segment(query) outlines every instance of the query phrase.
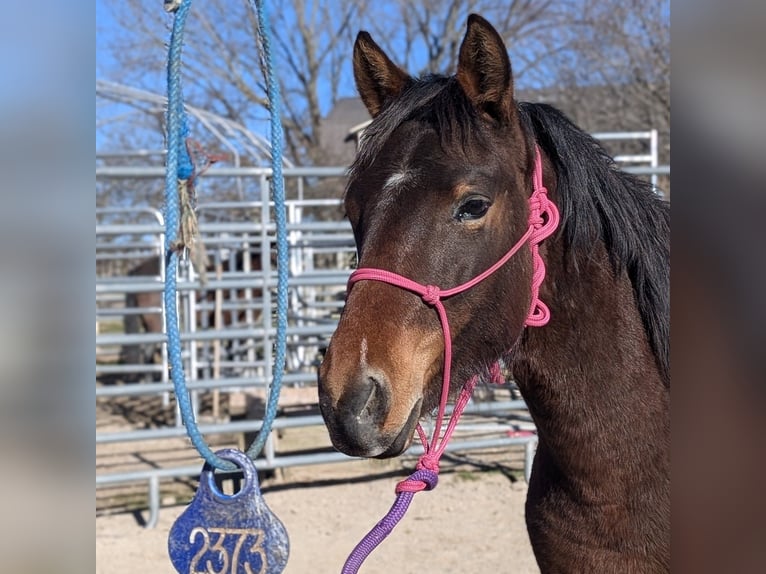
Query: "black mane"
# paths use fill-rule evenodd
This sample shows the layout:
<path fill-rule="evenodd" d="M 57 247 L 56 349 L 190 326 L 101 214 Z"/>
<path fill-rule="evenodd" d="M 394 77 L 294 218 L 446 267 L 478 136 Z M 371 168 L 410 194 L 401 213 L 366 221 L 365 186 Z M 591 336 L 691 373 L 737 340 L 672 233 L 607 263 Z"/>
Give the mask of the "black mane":
<path fill-rule="evenodd" d="M 522 121 L 533 138 L 551 160 L 557 173 L 558 205 L 562 220 L 561 232 L 566 245 L 574 252 L 589 252 L 594 241 L 602 239 L 616 271 L 626 270 L 633 286 L 637 304 L 665 383 L 669 386 L 670 234 L 670 205 L 655 194 L 650 184 L 618 169 L 613 160 L 595 139 L 578 128 L 552 105 L 523 103 L 519 107 Z"/>
<path fill-rule="evenodd" d="M 618 169 L 613 160 L 594 138 L 578 128 L 559 111 L 549 105 L 522 103 L 518 105 L 520 119 L 530 140 L 530 150 L 536 141 L 551 160 L 557 173 L 558 204 L 562 223 L 560 233 L 576 261 L 578 253 L 590 253 L 592 244 L 599 239 L 604 243 L 616 273 L 625 268 L 632 283 L 638 307 L 663 379 L 669 386 L 669 227 L 670 205 L 655 194 L 650 184 Z M 482 140 L 473 136 L 486 127 L 454 77 L 434 75 L 412 80 L 398 97 L 387 105 L 365 130 L 359 152 L 349 171 L 350 180 L 360 171 L 369 167 L 395 129 L 406 121 L 421 121 L 435 128 L 445 149 L 464 152 Z"/>

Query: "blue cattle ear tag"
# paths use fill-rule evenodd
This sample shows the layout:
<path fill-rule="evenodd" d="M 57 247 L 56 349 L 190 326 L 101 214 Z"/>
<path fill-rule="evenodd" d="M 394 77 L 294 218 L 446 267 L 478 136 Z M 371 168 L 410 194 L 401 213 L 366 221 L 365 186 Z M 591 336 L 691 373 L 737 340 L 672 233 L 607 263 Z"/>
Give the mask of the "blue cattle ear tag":
<path fill-rule="evenodd" d="M 267 506 L 261 495 L 255 465 L 245 453 L 232 449 L 224 449 L 215 454 L 234 463 L 242 469 L 244 478 L 241 490 L 233 495 L 222 494 L 216 485 L 213 468 L 206 464 L 202 470 L 198 492 L 189 506 L 176 521 L 170 531 L 168 545 L 171 562 L 180 574 L 278 574 L 285 569 L 289 552 L 289 541 L 285 527 Z"/>

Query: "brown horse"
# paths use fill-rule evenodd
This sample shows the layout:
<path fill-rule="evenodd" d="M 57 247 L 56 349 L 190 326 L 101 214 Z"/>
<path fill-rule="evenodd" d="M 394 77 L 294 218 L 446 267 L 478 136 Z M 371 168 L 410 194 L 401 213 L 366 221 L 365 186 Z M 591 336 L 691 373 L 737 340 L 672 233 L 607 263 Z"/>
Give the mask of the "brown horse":
<path fill-rule="evenodd" d="M 145 332 L 150 333 L 162 333 L 164 325 L 161 313 L 148 311 L 141 313 L 126 313 L 123 317 L 124 332 L 130 334 Z M 159 345 L 147 344 L 142 345 L 131 344 L 122 346 L 120 358 L 122 364 L 138 365 L 154 363 L 159 349 Z M 149 292 L 130 292 L 125 295 L 125 309 L 150 308 L 161 308 L 163 295 L 161 291 L 151 291 Z M 237 251 L 233 258 L 225 259 L 221 265 L 221 271 L 225 273 L 232 271 L 244 271 L 245 253 L 250 255 L 250 270 L 255 272 L 263 269 L 259 251 Z M 128 277 L 147 276 L 161 277 L 160 256 L 154 256 L 143 261 L 128 272 Z M 223 310 L 221 314 L 221 322 L 224 327 L 245 321 L 245 310 Z M 223 289 L 223 301 L 242 300 L 245 296 L 245 289 L 230 290 Z M 215 302 L 215 290 L 205 290 L 200 292 L 199 302 Z M 211 264 L 206 270 L 208 278 L 215 278 L 216 266 Z M 215 324 L 214 311 L 207 313 L 207 325 L 211 327 Z M 255 287 L 254 281 L 253 297 L 262 297 L 262 287 Z M 130 383 L 138 379 L 136 375 L 128 375 L 123 378 Z M 200 311 L 197 315 L 197 324 L 201 325 L 205 319 Z"/>
<path fill-rule="evenodd" d="M 123 316 L 123 326 L 125 334 L 133 334 L 142 332 L 153 333 L 161 333 L 163 329 L 163 319 L 160 313 L 145 312 L 140 314 L 128 313 Z M 133 293 L 128 291 L 125 296 L 125 307 L 128 311 L 139 308 L 161 308 L 162 302 L 162 293 L 158 291 Z M 124 364 L 142 364 L 154 362 L 155 346 L 145 347 L 141 345 L 124 345 L 121 350 L 120 362 Z M 158 255 L 144 260 L 128 272 L 128 277 L 160 276 L 160 256 Z"/>
<path fill-rule="evenodd" d="M 500 35 L 482 17 L 472 15 L 461 46 L 456 76 L 413 78 L 394 64 L 364 31 L 356 39 L 353 61 L 357 89 L 373 118 L 350 172 L 344 204 L 355 233 L 360 268 L 381 268 L 419 283 L 446 289 L 463 284 L 490 268 L 524 235 L 528 225 L 537 149 L 542 159 L 542 180 L 561 216 L 559 230 L 539 247 L 547 273 L 538 294 L 551 310 L 547 326 L 524 328 L 534 293 L 532 247 L 525 246 L 495 272 L 469 290 L 442 299 L 452 330 L 451 390 L 455 393 L 473 374 L 486 372 L 500 357 L 510 366 L 540 434 L 526 504 L 527 529 L 542 572 L 669 572 L 670 563 L 669 205 L 654 194 L 649 184 L 620 171 L 599 144 L 550 106 L 515 102 L 510 61 Z M 319 373 L 320 406 L 334 446 L 348 455 L 394 457 L 409 447 L 417 421 L 432 412 L 440 399 L 445 343 L 433 300 L 378 280 L 355 281 Z"/>

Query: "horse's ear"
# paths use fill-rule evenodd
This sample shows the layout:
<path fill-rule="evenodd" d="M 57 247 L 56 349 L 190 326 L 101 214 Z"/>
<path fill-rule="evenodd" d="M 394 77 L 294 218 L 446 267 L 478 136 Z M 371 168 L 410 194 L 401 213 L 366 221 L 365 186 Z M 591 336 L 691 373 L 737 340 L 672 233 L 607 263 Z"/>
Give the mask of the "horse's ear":
<path fill-rule="evenodd" d="M 457 72 L 457 81 L 474 105 L 496 120 L 504 123 L 514 116 L 513 85 L 510 61 L 503 40 L 490 23 L 480 16 L 473 14 L 468 17 L 467 31 L 460 48 Z"/>
<path fill-rule="evenodd" d="M 358 35 L 354 46 L 353 57 L 353 67 L 356 86 L 362 100 L 373 118 L 378 115 L 386 101 L 399 95 L 411 77 L 390 60 L 380 47 L 373 40 L 369 33 L 362 31 Z"/>

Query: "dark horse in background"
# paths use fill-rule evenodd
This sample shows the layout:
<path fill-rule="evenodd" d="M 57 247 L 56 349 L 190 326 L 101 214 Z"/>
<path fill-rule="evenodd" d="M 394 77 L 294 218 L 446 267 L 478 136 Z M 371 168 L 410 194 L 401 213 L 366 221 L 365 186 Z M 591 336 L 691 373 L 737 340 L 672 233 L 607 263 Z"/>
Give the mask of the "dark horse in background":
<path fill-rule="evenodd" d="M 550 307 L 551 321 L 541 329 L 523 327 L 531 299 L 532 256 L 524 247 L 494 274 L 468 291 L 443 300 L 452 328 L 452 392 L 473 374 L 484 372 L 501 357 L 509 364 L 540 434 L 526 504 L 526 524 L 535 555 L 542 572 L 632 573 L 670 571 L 669 205 L 656 195 L 650 185 L 619 170 L 599 144 L 551 106 L 515 102 L 510 61 L 500 35 L 483 18 L 472 15 L 461 45 L 456 76 L 413 78 L 396 66 L 364 31 L 356 39 L 353 62 L 357 89 L 373 118 L 350 173 L 344 204 L 358 244 L 359 266 L 381 268 L 442 290 L 464 283 L 490 267 L 520 238 L 527 227 L 535 149 L 541 150 L 544 183 L 561 214 L 560 229 L 539 248 L 548 271 L 539 296 Z M 319 372 L 319 404 L 335 447 L 351 456 L 394 457 L 409 447 L 416 423 L 435 409 L 441 388 L 444 346 L 438 315 L 414 293 L 379 281 L 362 281 L 349 290 L 346 305 Z"/>
<path fill-rule="evenodd" d="M 125 334 L 134 334 L 143 332 L 152 333 L 161 333 L 163 329 L 163 319 L 161 313 L 145 312 L 140 314 L 132 313 L 126 313 L 123 317 L 123 328 Z M 154 362 L 154 357 L 156 350 L 154 345 L 147 346 L 141 345 L 124 345 L 121 350 L 120 357 L 120 362 L 124 364 L 142 364 Z M 125 293 L 125 307 L 127 311 L 142 308 L 160 308 L 162 304 L 162 291 L 152 291 L 154 292 Z M 128 272 L 128 277 L 161 277 L 160 256 L 156 255 L 143 261 Z"/>
<path fill-rule="evenodd" d="M 140 313 L 126 313 L 123 317 L 123 326 L 125 334 L 145 333 L 162 333 L 164 325 L 161 313 L 147 311 Z M 121 347 L 120 360 L 121 364 L 139 365 L 156 363 L 159 345 L 143 344 L 132 344 Z M 240 250 L 235 253 L 233 258 L 226 258 L 220 263 L 221 272 L 243 271 L 246 256 L 250 259 L 250 270 L 254 272 L 263 269 L 259 251 L 246 251 Z M 162 306 L 163 293 L 159 290 L 149 292 L 130 292 L 125 294 L 125 309 L 156 309 Z M 161 277 L 160 255 L 144 260 L 128 272 L 129 277 Z M 245 310 L 222 310 L 221 315 L 221 325 L 226 326 L 241 323 L 246 319 Z M 245 299 L 245 289 L 232 290 L 224 288 L 222 300 L 229 303 L 234 299 Z M 202 290 L 197 301 L 211 303 L 215 301 L 215 290 Z M 207 326 L 211 328 L 215 325 L 214 310 L 207 313 Z M 216 266 L 211 263 L 206 270 L 208 278 L 215 278 Z M 252 292 L 253 298 L 262 297 L 262 288 L 254 287 Z M 204 324 L 204 318 L 201 311 L 196 318 L 198 326 Z M 133 382 L 139 378 L 134 375 L 125 375 L 125 381 Z"/>

